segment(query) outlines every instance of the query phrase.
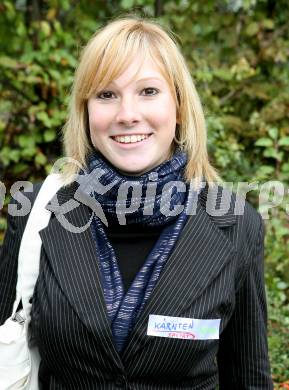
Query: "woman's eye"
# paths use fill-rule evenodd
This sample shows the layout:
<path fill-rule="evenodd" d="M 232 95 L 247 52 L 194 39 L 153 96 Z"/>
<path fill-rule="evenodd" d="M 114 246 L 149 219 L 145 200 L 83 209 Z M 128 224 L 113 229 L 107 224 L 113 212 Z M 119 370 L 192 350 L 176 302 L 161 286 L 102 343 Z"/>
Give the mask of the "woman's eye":
<path fill-rule="evenodd" d="M 155 88 L 149 87 L 147 89 L 146 87 L 143 91 L 145 92 L 145 95 L 150 96 L 151 96 L 155 95 L 159 93 L 159 90 Z"/>
<path fill-rule="evenodd" d="M 113 92 L 109 91 L 103 91 L 97 94 L 97 98 L 102 99 L 111 99 L 113 94 Z"/>

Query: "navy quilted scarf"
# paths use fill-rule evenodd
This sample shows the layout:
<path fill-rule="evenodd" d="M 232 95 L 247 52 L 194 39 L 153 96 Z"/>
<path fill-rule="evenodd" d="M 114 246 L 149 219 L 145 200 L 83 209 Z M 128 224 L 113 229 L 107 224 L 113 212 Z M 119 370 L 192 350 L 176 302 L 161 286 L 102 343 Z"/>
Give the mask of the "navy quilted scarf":
<path fill-rule="evenodd" d="M 95 216 L 91 225 L 100 267 L 101 279 L 108 315 L 110 321 L 115 344 L 118 352 L 122 352 L 130 332 L 149 297 L 158 279 L 162 269 L 175 244 L 188 217 L 184 211 L 176 215 L 168 210 L 174 210 L 177 204 L 186 206 L 187 202 L 188 187 L 184 185 L 184 191 L 177 190 L 173 182 L 179 181 L 183 183 L 183 174 L 187 158 L 185 152 L 178 152 L 169 160 L 156 167 L 151 171 L 139 176 L 125 176 L 121 174 L 106 160 L 97 152 L 89 156 L 87 169 L 88 173 L 100 171 L 102 175 L 97 179 L 102 185 L 110 189 L 103 194 L 96 192 L 90 194 L 100 203 L 108 222 L 108 229 L 110 223 L 142 224 L 144 226 L 163 226 L 162 233 L 133 282 L 126 294 L 125 293 L 115 253 L 107 237 L 101 220 Z"/>

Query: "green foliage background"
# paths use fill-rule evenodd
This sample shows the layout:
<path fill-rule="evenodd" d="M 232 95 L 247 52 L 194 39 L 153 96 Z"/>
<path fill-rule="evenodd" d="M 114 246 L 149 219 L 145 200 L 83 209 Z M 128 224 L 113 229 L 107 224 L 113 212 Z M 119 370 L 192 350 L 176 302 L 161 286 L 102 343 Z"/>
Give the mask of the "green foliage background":
<path fill-rule="evenodd" d="M 278 180 L 282 182 L 288 195 L 289 166 L 289 5 L 287 0 L 197 0 L 191 1 L 180 0 L 176 1 L 163 1 L 161 15 L 157 18 L 162 24 L 173 30 L 187 60 L 205 109 L 209 134 L 209 151 L 211 159 L 225 181 L 234 182 L 242 181 L 264 183 L 269 180 Z M 7 191 L 6 204 L 11 186 L 17 180 L 39 180 L 49 173 L 51 165 L 62 153 L 60 131 L 66 117 L 66 110 L 74 72 L 81 47 L 96 29 L 111 18 L 128 11 L 144 16 L 154 16 L 156 3 L 152 0 L 93 1 L 89 0 L 74 1 L 62 0 L 7 0 L 0 3 L 0 180 L 5 183 Z M 289 224 L 289 198 L 285 196 L 266 221 L 266 276 L 269 310 L 269 342 L 271 363 L 276 388 L 283 388 L 280 384 L 289 381 Z M 0 242 L 6 226 L 5 207 L 0 219 Z M 259 191 L 250 191 L 248 198 L 257 208 Z"/>

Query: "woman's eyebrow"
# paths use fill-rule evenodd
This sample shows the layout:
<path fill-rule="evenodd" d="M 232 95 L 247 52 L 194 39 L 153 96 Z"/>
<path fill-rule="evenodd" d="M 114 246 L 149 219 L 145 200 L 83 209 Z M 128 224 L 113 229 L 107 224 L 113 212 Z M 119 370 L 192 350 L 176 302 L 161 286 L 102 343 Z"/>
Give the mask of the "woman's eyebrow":
<path fill-rule="evenodd" d="M 143 78 L 136 80 L 136 83 L 139 83 L 145 81 L 158 81 L 162 83 L 165 81 L 157 77 L 146 77 L 144 78 Z M 112 86 L 118 87 L 117 83 L 114 81 L 112 81 L 107 85 Z"/>
<path fill-rule="evenodd" d="M 135 82 L 150 81 L 154 81 L 152 80 L 163 82 L 163 80 L 157 77 L 147 77 L 145 78 L 139 79 Z"/>

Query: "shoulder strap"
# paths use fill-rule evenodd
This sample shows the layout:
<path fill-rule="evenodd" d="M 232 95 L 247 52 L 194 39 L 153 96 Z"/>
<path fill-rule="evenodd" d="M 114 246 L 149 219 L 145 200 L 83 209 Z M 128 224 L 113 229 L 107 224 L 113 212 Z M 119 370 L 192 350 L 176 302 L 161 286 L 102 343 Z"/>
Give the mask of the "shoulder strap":
<path fill-rule="evenodd" d="M 51 215 L 51 212 L 45 208 L 45 207 L 49 201 L 63 184 L 61 174 L 50 174 L 43 183 L 32 207 L 21 241 L 18 258 L 18 276 L 16 290 L 16 299 L 14 303 L 12 316 L 13 314 L 14 316 L 21 299 L 26 319 L 30 320 L 30 313 L 31 305 L 29 301 L 32 295 L 39 271 L 39 266 L 41 247 L 41 240 L 39 235 L 39 231 L 47 226 Z"/>

